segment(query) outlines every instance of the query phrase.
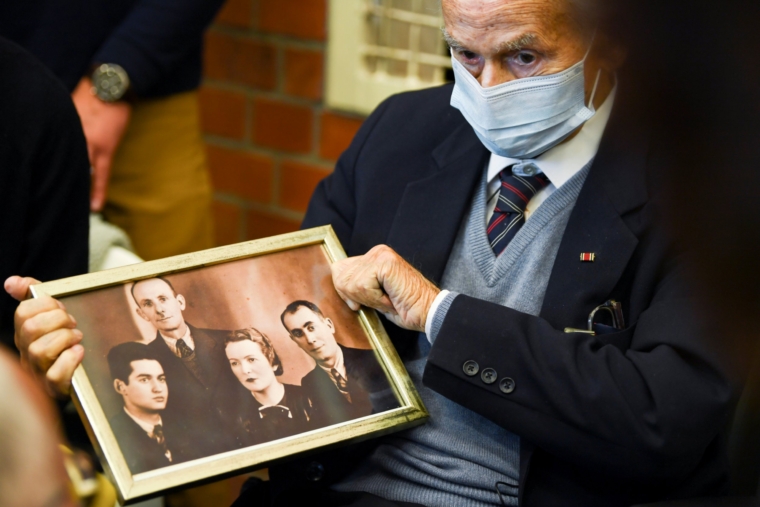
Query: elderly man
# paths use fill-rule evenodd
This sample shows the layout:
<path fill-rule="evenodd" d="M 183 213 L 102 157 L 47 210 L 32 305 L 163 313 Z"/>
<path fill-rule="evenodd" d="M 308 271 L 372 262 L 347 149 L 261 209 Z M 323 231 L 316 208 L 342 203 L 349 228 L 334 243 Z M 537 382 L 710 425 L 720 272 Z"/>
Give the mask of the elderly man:
<path fill-rule="evenodd" d="M 393 501 L 437 505 L 626 505 L 658 499 L 721 494 L 727 491 L 723 427 L 730 416 L 737 385 L 689 302 L 682 259 L 675 256 L 657 221 L 657 166 L 664 159 L 651 148 L 637 110 L 626 103 L 624 78 L 615 86 L 624 53 L 587 9 L 589 2 L 553 0 L 443 0 L 445 36 L 451 49 L 456 85 L 397 96 L 383 103 L 364 125 L 330 177 L 316 188 L 303 227 L 332 224 L 351 258 L 334 266 L 335 288 L 353 309 L 362 303 L 380 310 L 394 325 L 387 328 L 432 416 L 427 425 L 380 439 L 372 450 L 351 461 L 344 452 L 308 459 L 295 466 L 271 470 L 275 495 L 284 496 L 326 481 L 340 493 L 361 491 Z M 608 301 L 617 318 L 588 332 L 586 321 L 594 308 Z"/>
<path fill-rule="evenodd" d="M 320 505 L 431 505 L 620 506 L 659 499 L 717 495 L 728 491 L 723 429 L 731 415 L 738 382 L 714 346 L 722 338 L 703 326 L 690 301 L 683 257 L 674 251 L 658 222 L 659 174 L 668 157 L 652 149 L 638 110 L 625 102 L 625 80 L 615 81 L 623 54 L 581 0 L 442 0 L 445 26 L 456 77 L 456 85 L 401 95 L 386 101 L 366 122 L 332 174 L 316 189 L 303 226 L 331 224 L 352 257 L 334 266 L 335 287 L 352 309 L 362 304 L 379 309 L 392 324 L 387 329 L 432 416 L 426 425 L 378 440 L 368 448 L 325 454 L 269 472 L 277 505 L 325 499 Z M 589 330 L 585 324 L 596 307 L 604 304 L 616 318 Z M 40 301 L 18 311 L 29 317 L 54 302 Z M 52 367 L 54 380 L 77 359 L 64 352 L 61 368 Z M 39 331 L 18 337 L 23 347 L 40 335 Z"/>

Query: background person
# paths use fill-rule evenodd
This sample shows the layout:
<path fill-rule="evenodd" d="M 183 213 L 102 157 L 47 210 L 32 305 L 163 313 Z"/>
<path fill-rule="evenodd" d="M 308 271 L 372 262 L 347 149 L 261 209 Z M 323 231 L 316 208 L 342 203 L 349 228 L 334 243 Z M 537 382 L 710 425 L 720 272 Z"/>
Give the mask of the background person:
<path fill-rule="evenodd" d="M 224 392 L 220 392 L 219 396 L 227 399 L 231 409 L 224 419 L 233 418 L 243 446 L 248 446 L 281 438 L 304 432 L 315 428 L 312 413 L 314 406 L 305 389 L 299 386 L 281 383 L 277 377 L 284 372 L 279 358 L 268 337 L 253 327 L 231 332 L 225 339 L 225 352 L 231 369 L 239 384 Z"/>
<path fill-rule="evenodd" d="M 15 273 L 23 272 L 42 280 L 51 280 L 86 273 L 88 257 L 88 213 L 89 167 L 85 141 L 77 113 L 66 90 L 50 71 L 24 50 L 12 42 L 0 38 L 0 167 L 0 239 L 0 276 L 3 280 Z M 0 298 L 0 343 L 14 350 L 13 313 L 18 303 L 5 293 Z"/>
<path fill-rule="evenodd" d="M 210 209 L 211 190 L 198 119 L 197 88 L 200 82 L 202 34 L 221 5 L 223 0 L 129 0 L 125 2 L 100 2 L 93 0 L 7 0 L 0 5 L 0 34 L 20 44 L 33 54 L 61 80 L 69 91 L 78 111 L 87 141 L 90 163 L 94 170 L 90 206 L 93 211 L 102 211 L 106 219 L 127 232 L 140 258 L 149 260 L 211 247 L 213 243 Z"/>
<path fill-rule="evenodd" d="M 316 304 L 303 300 L 298 300 L 289 304 L 281 315 L 281 320 L 291 339 L 316 362 L 315 367 L 302 378 L 301 384 L 315 403 L 315 416 L 321 425 L 329 425 L 369 415 L 373 412 L 373 401 L 376 412 L 399 406 L 373 351 L 346 347 L 338 343 L 335 338 L 336 329 L 332 320 L 324 315 Z M 374 393 L 374 399 L 369 399 Z"/>
<path fill-rule="evenodd" d="M 123 409 L 116 412 L 109 420 L 110 425 L 131 472 L 135 474 L 181 462 L 182 450 L 175 445 L 176 432 L 162 415 L 166 407 L 169 394 L 164 371 L 160 363 L 154 358 L 146 345 L 138 342 L 127 342 L 114 346 L 109 352 L 107 358 L 113 382 L 114 390 L 122 397 Z"/>

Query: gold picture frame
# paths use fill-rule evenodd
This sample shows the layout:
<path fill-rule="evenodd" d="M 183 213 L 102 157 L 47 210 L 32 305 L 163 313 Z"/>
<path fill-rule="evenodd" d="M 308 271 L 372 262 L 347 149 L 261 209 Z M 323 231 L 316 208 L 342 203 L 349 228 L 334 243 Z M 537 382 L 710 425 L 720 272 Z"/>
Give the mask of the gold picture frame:
<path fill-rule="evenodd" d="M 62 300 L 84 333 L 85 359 L 74 373 L 72 397 L 107 474 L 115 486 L 119 501 L 123 505 L 157 496 L 165 492 L 262 468 L 308 451 L 366 439 L 424 423 L 428 414 L 403 365 L 375 312 L 366 308 L 353 313 L 339 299 L 329 278 L 329 265 L 347 256 L 330 225 L 296 232 L 39 284 L 30 288 L 34 297 L 48 295 Z M 96 314 L 111 311 L 104 296 L 124 298 L 123 305 L 138 304 L 130 300 L 128 287 L 135 282 L 154 277 L 169 277 L 173 280 L 188 281 L 185 285 L 195 287 L 197 294 L 204 294 L 204 284 L 213 283 L 217 296 L 195 296 L 201 302 L 191 308 L 197 316 L 206 312 L 206 318 L 236 320 L 239 313 L 259 311 L 255 305 L 273 305 L 275 300 L 302 299 L 301 292 L 310 290 L 342 315 L 335 319 L 335 326 L 361 330 L 350 339 L 369 342 L 391 388 L 398 407 L 278 439 L 137 473 L 131 472 L 107 416 L 106 402 L 114 403 L 107 391 L 109 384 L 100 365 L 104 363 L 105 340 L 132 331 L 131 324 L 120 324 L 112 317 Z M 282 336 L 293 338 L 284 327 L 280 333 L 275 328 L 284 324 L 279 312 L 264 319 L 283 348 L 293 349 Z M 294 379 L 305 370 L 302 365 L 287 371 Z M 305 364 L 305 359 L 294 350 L 291 363 Z M 232 301 L 225 306 L 217 302 L 225 297 Z M 218 288 L 229 288 L 235 293 L 230 296 Z M 273 276 L 285 281 L 267 282 Z M 248 277 L 258 277 L 246 285 Z M 172 400 L 171 389 L 167 397 Z M 287 294 L 288 290 L 299 294 Z"/>

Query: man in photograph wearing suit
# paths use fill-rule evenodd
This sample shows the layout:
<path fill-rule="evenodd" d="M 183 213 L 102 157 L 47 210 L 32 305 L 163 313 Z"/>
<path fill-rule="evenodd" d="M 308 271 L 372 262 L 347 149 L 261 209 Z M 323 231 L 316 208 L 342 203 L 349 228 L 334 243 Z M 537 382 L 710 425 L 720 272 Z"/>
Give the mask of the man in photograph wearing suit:
<path fill-rule="evenodd" d="M 214 394 L 220 378 L 229 371 L 223 345 L 227 331 L 196 328 L 185 321 L 183 314 L 186 304 L 184 296 L 177 293 L 169 280 L 160 277 L 137 281 L 130 290 L 137 305 L 136 310 L 139 316 L 152 324 L 157 329 L 156 338 L 147 346 L 164 367 L 172 397 L 167 407 L 168 412 L 176 413 L 185 426 L 185 435 L 196 434 L 198 438 L 188 437 L 193 448 L 198 448 L 203 455 L 226 451 L 231 448 L 224 431 L 219 431 L 221 424 L 214 400 Z"/>
<path fill-rule="evenodd" d="M 109 352 L 107 357 L 114 389 L 123 398 L 123 408 L 110 418 L 110 424 L 131 472 L 135 474 L 174 464 L 181 460 L 181 453 L 176 445 L 176 432 L 168 427 L 162 415 L 167 405 L 169 392 L 163 367 L 154 357 L 147 345 L 137 342 L 126 342 L 115 346 Z"/>
<path fill-rule="evenodd" d="M 335 326 L 332 320 L 324 315 L 316 304 L 302 299 L 289 304 L 281 315 L 281 320 L 292 340 L 316 362 L 315 367 L 302 379 L 301 384 L 307 391 L 314 404 L 314 413 L 320 424 L 330 425 L 368 415 L 374 411 L 381 411 L 397 406 L 393 393 L 372 350 L 350 348 L 337 343 L 335 336 Z"/>

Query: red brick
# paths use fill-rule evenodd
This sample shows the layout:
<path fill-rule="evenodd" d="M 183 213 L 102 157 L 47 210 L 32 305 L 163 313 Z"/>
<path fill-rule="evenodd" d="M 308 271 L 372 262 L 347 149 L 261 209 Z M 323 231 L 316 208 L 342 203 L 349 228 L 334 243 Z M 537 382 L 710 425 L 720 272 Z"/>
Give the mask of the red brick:
<path fill-rule="evenodd" d="M 231 80 L 232 72 L 236 51 L 237 41 L 234 37 L 214 31 L 208 31 L 205 36 L 204 43 L 204 75 L 209 78 L 220 80 Z"/>
<path fill-rule="evenodd" d="M 322 52 L 316 51 L 309 51 L 294 49 L 289 49 L 285 51 L 285 80 L 284 84 L 285 92 L 292 95 L 315 100 L 320 100 L 322 96 L 323 70 L 323 57 Z"/>
<path fill-rule="evenodd" d="M 207 151 L 213 186 L 216 191 L 232 194 L 247 199 L 268 204 L 271 200 L 271 190 L 273 174 L 273 161 L 268 157 L 220 147 L 207 145 Z"/>
<path fill-rule="evenodd" d="M 252 8 L 252 0 L 226 0 L 222 8 L 216 18 L 215 23 L 238 27 L 247 28 L 251 26 Z"/>
<path fill-rule="evenodd" d="M 222 136 L 234 139 L 244 139 L 245 121 L 246 97 L 240 93 L 206 87 L 202 87 L 200 91 L 200 107 L 202 128 L 204 133 Z"/>
<path fill-rule="evenodd" d="M 357 118 L 337 115 L 329 112 L 324 112 L 321 118 L 321 134 L 319 152 L 321 157 L 331 160 L 336 160 L 340 155 L 349 145 L 362 123 L 362 120 Z"/>
<path fill-rule="evenodd" d="M 241 209 L 237 206 L 216 201 L 213 204 L 213 209 L 216 246 L 222 246 L 236 243 L 244 240 L 240 236 L 240 221 L 242 216 Z"/>
<path fill-rule="evenodd" d="M 294 231 L 298 230 L 299 226 L 298 222 L 286 219 L 267 213 L 252 210 L 248 213 L 247 218 L 246 239 L 249 240 L 262 238 Z"/>
<path fill-rule="evenodd" d="M 239 41 L 239 49 L 238 56 L 236 60 L 236 69 L 235 78 L 236 82 L 256 88 L 268 90 L 274 90 L 276 86 L 277 75 L 276 68 L 276 48 L 269 44 L 247 39 L 243 39 Z"/>
<path fill-rule="evenodd" d="M 325 40 L 326 32 L 326 0 L 261 0 L 259 10 L 259 28 L 263 31 L 278 33 L 306 39 Z"/>
<path fill-rule="evenodd" d="M 257 89 L 272 90 L 276 87 L 276 49 L 273 45 L 230 35 L 210 30 L 205 37 L 204 66 L 204 73 L 207 78 L 246 85 Z"/>
<path fill-rule="evenodd" d="M 311 150 L 312 140 L 312 112 L 310 108 L 266 99 L 256 99 L 254 103 L 253 124 L 253 142 L 263 146 L 298 153 L 306 153 Z"/>
<path fill-rule="evenodd" d="M 290 209 L 301 212 L 305 211 L 308 205 L 309 200 L 317 184 L 325 177 L 330 174 L 331 171 L 322 167 L 300 163 L 293 161 L 284 161 L 281 166 L 280 171 L 281 178 L 280 183 L 280 194 L 279 203 L 283 206 Z"/>

